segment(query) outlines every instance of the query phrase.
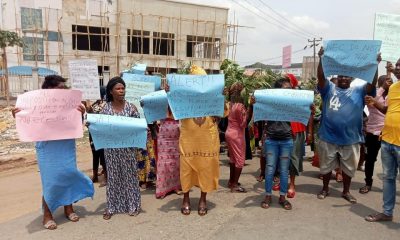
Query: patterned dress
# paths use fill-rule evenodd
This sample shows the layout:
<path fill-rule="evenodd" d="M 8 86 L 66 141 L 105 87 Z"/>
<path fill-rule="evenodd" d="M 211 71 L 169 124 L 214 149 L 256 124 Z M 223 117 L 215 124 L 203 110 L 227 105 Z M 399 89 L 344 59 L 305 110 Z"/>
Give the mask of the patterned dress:
<path fill-rule="evenodd" d="M 136 148 L 116 148 L 114 149 L 105 149 L 105 157 L 107 169 L 107 188 L 106 192 L 107 198 L 107 210 L 109 214 L 120 213 L 127 213 L 131 215 L 137 213 L 141 208 L 141 198 L 137 170 L 137 162 L 135 158 Z M 126 102 L 123 111 L 119 112 L 114 112 L 110 101 L 104 107 L 102 111 L 103 114 L 122 116 L 139 118 L 139 112 L 133 104 Z"/>
<path fill-rule="evenodd" d="M 156 180 L 156 161 L 154 147 L 154 141 L 152 138 L 151 133 L 152 132 L 148 131 L 146 149 L 138 149 L 137 153 L 136 154 L 138 173 L 138 177 L 140 182 L 151 182 Z"/>
<path fill-rule="evenodd" d="M 166 119 L 161 121 L 160 130 L 158 136 L 158 149 L 157 170 L 156 193 L 156 198 L 161 198 L 170 192 L 181 189 L 180 178 L 179 159 L 179 121 L 170 119 Z"/>

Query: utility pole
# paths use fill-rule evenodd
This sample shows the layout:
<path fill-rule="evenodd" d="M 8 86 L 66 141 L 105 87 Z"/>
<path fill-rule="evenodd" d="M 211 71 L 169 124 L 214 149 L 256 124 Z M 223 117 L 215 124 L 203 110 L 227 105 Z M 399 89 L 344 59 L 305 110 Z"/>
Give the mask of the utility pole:
<path fill-rule="evenodd" d="M 316 77 L 316 48 L 322 40 L 322 38 L 317 39 L 315 38 L 311 39 L 313 40 L 308 39 L 308 42 L 311 44 L 307 46 L 311 48 L 313 48 L 313 69 L 312 74 L 313 72 L 313 77 Z"/>

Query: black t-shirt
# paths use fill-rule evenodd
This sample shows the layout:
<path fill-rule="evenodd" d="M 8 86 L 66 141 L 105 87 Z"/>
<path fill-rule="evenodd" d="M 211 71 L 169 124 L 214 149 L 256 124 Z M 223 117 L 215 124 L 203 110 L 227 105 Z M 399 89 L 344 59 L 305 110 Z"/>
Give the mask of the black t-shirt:
<path fill-rule="evenodd" d="M 292 137 L 292 133 L 291 126 L 290 122 L 274 121 L 267 121 L 265 127 L 265 129 L 266 137 L 270 139 L 277 140 L 282 140 L 291 139 Z"/>

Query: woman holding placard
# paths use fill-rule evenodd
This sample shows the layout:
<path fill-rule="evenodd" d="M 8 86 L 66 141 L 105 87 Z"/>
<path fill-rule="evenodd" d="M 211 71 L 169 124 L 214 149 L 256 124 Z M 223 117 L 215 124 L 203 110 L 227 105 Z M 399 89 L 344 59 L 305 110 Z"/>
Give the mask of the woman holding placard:
<path fill-rule="evenodd" d="M 138 215 L 141 209 L 141 199 L 137 169 L 136 153 L 138 149 L 131 147 L 133 148 L 122 148 L 104 149 L 107 171 L 107 184 L 106 188 L 107 202 L 107 207 L 103 215 L 103 220 L 108 220 L 116 213 L 127 213 L 132 216 Z M 106 90 L 107 102 L 101 113 L 103 114 L 139 118 L 139 112 L 135 106 L 125 100 L 125 83 L 121 77 L 114 77 L 108 82 Z"/>
<path fill-rule="evenodd" d="M 60 206 L 64 206 L 64 213 L 67 219 L 73 222 L 79 221 L 79 217 L 74 211 L 72 204 L 87 197 L 93 197 L 94 193 L 93 183 L 89 178 L 77 169 L 76 160 L 76 150 L 75 139 L 67 139 L 65 140 L 41 141 L 36 143 L 36 152 L 41 178 L 43 195 L 42 199 L 43 213 L 43 225 L 46 229 L 53 230 L 57 228 L 57 224 L 54 220 L 52 213 Z M 45 81 L 43 82 L 42 89 L 66 89 L 65 84 L 66 80 L 60 76 L 54 75 L 45 76 Z M 14 117 L 22 110 L 15 108 L 11 111 Z M 80 104 L 77 108 L 83 115 L 86 109 Z"/>

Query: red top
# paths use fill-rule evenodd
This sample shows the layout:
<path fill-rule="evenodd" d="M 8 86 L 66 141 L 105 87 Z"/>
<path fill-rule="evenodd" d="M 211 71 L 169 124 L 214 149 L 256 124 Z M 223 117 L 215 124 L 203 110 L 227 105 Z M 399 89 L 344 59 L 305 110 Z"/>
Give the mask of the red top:
<path fill-rule="evenodd" d="M 293 134 L 306 131 L 306 126 L 303 124 L 299 122 L 291 122 L 291 127 Z"/>

